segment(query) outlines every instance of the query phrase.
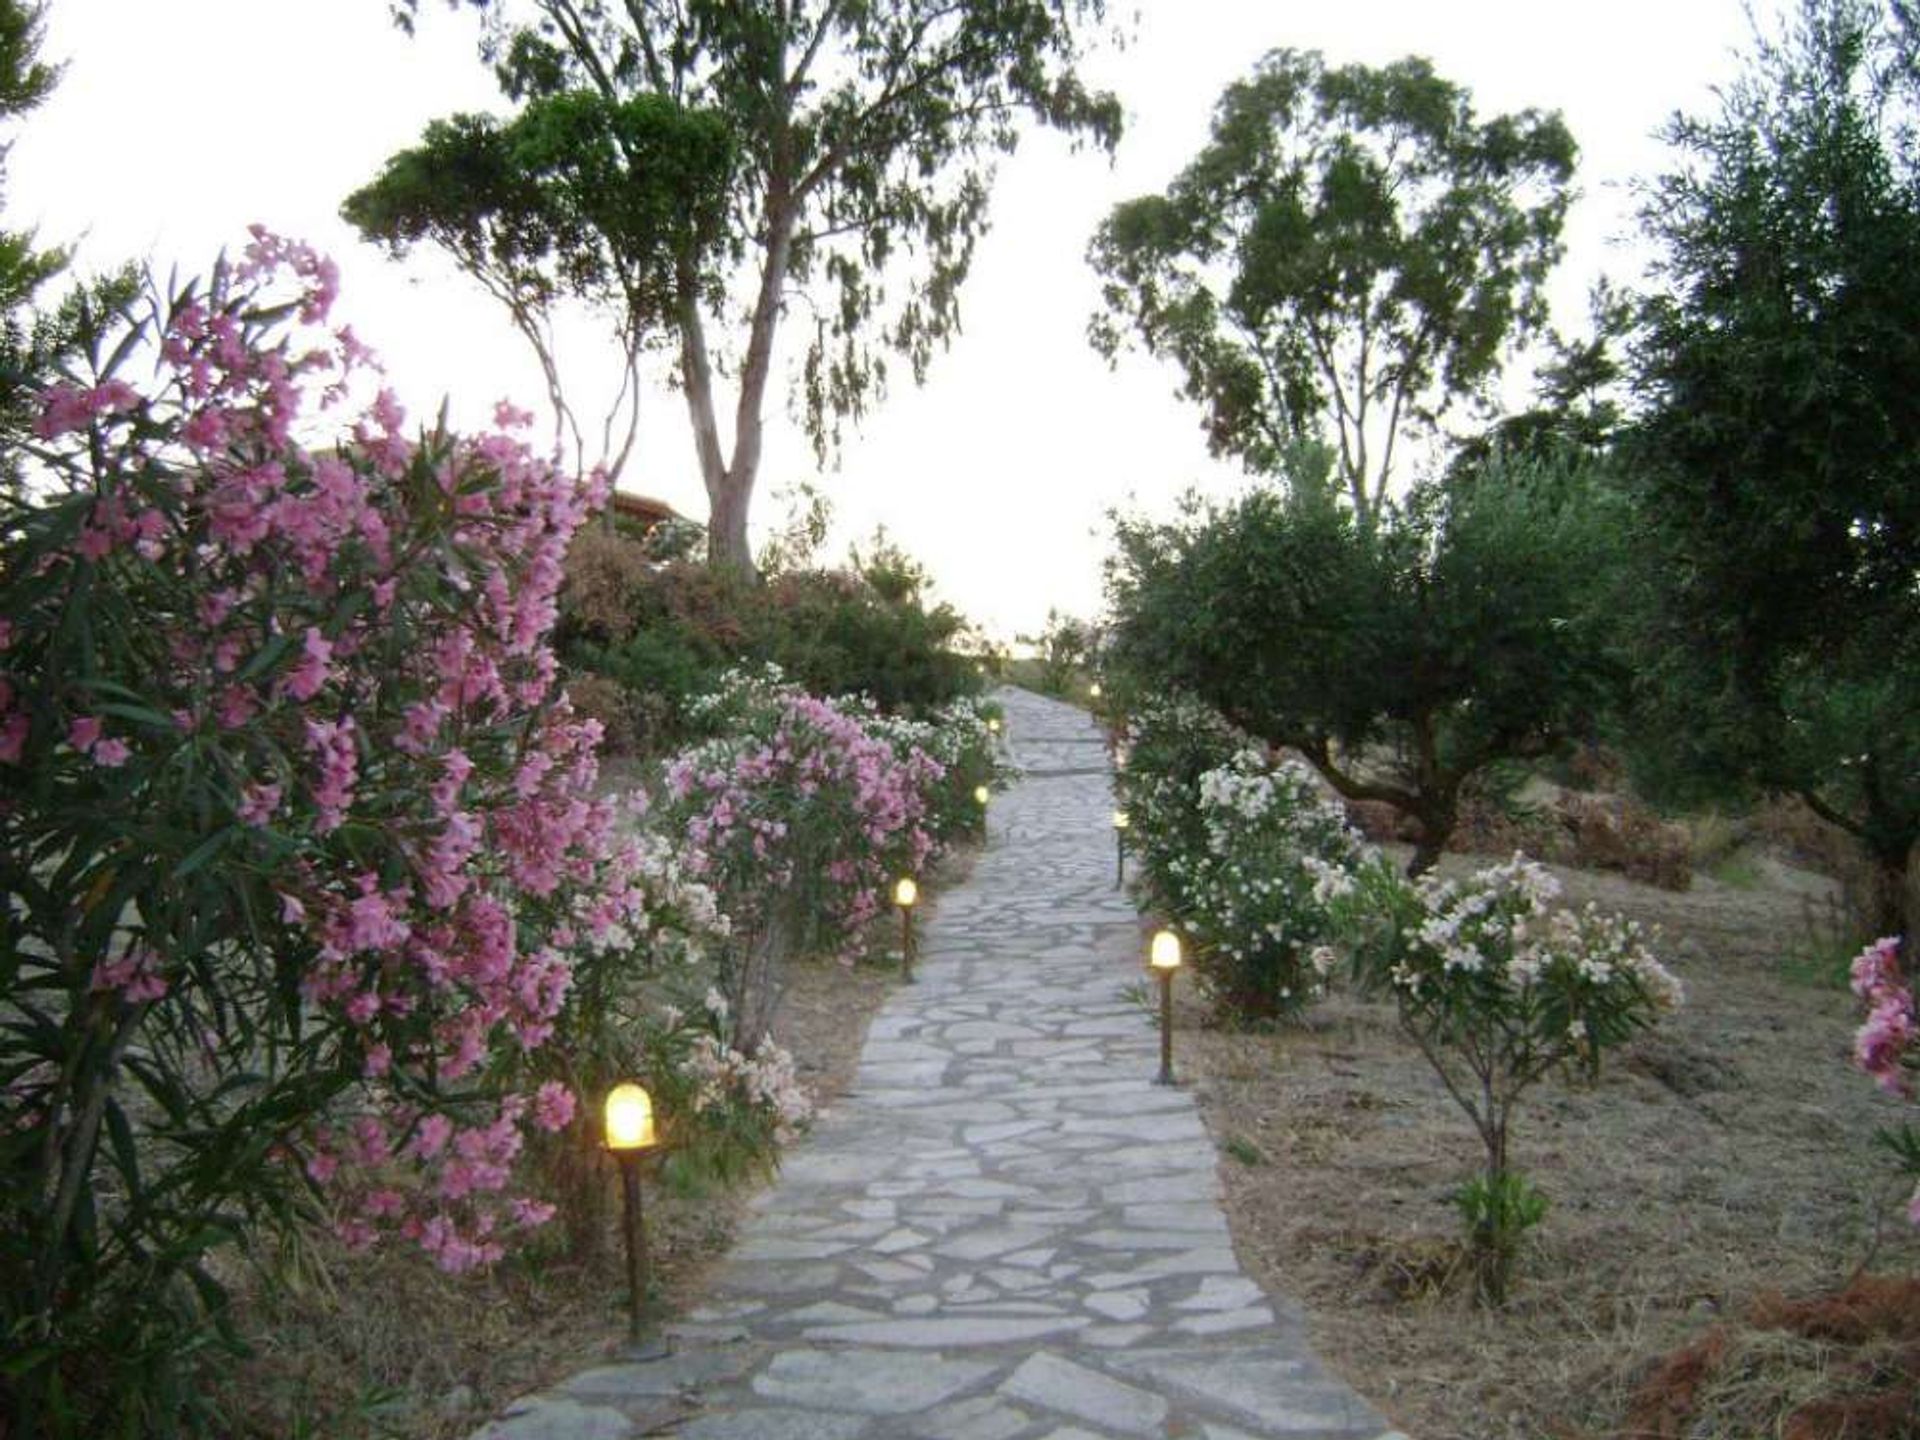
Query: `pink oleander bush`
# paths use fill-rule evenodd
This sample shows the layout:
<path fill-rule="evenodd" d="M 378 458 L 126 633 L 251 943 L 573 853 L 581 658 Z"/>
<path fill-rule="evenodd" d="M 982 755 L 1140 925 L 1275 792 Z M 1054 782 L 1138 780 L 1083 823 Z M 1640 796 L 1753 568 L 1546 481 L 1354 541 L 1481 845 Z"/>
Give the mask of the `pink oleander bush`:
<path fill-rule="evenodd" d="M 351 330 L 330 326 L 334 268 L 311 250 L 258 231 L 238 262 L 90 321 L 89 358 L 43 391 L 33 434 L 15 446 L 26 484 L 0 501 L 0 859 L 7 895 L 0 945 L 0 1433 L 168 1434 L 198 1422 L 191 1358 L 225 1318 L 215 1253 L 261 1230 L 325 1216 L 355 1244 L 398 1236 L 452 1271 L 492 1263 L 553 1207 L 517 1182 L 526 1141 L 579 1126 L 597 1097 L 570 1081 L 554 1040 L 589 988 L 605 1000 L 652 967 L 660 868 L 595 787 L 596 728 L 558 702 L 550 634 L 567 543 L 607 489 L 538 460 L 515 431 L 530 419 L 502 405 L 490 434 L 412 431 Z M 773 1128 L 795 1111 L 780 1062 L 705 1056 L 693 1069 Z M 699 1037 L 658 1013 L 627 1049 L 697 1053 Z"/>
<path fill-rule="evenodd" d="M 1854 1063 L 1888 1094 L 1912 1101 L 1915 1096 L 1915 1076 L 1920 1074 L 1920 1019 L 1911 982 L 1903 973 L 1900 964 L 1901 937 L 1888 935 L 1865 947 L 1851 963 L 1851 983 L 1854 993 L 1868 1006 L 1868 1014 L 1855 1036 Z M 1895 1154 L 1902 1173 L 1917 1180 L 1906 1210 L 1909 1222 L 1920 1227 L 1920 1138 L 1909 1121 L 1903 1121 L 1898 1129 L 1883 1130 L 1877 1138 Z"/>
<path fill-rule="evenodd" d="M 865 927 L 883 911 L 894 878 L 922 872 L 945 838 L 934 823 L 949 767 L 933 755 L 946 744 L 908 722 L 886 719 L 859 701 L 821 699 L 785 683 L 776 668 L 730 673 L 719 690 L 692 707 L 715 737 L 678 754 L 667 767 L 663 795 L 651 820 L 682 841 L 690 873 L 712 886 L 740 933 L 725 987 L 740 1039 L 757 1037 L 779 988 L 779 966 L 786 953 L 827 952 L 850 960 L 863 948 Z M 949 720 L 955 728 L 985 730 L 980 717 L 968 707 Z M 955 740 L 950 752 L 968 751 L 972 742 Z"/>

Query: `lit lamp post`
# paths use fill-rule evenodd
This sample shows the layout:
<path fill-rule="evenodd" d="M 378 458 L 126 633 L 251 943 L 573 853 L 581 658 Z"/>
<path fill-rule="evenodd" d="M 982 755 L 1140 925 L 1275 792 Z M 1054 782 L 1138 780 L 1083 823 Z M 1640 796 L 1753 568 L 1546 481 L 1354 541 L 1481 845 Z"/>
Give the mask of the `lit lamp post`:
<path fill-rule="evenodd" d="M 651 1099 L 645 1088 L 630 1082 L 613 1087 L 605 1102 L 605 1145 L 619 1163 L 623 1187 L 627 1273 L 630 1296 L 630 1311 L 626 1359 L 641 1360 L 665 1357 L 669 1350 L 662 1339 L 646 1334 L 642 1320 L 645 1298 L 650 1285 L 650 1267 L 644 1225 L 639 1167 L 646 1155 L 658 1146 Z"/>
<path fill-rule="evenodd" d="M 1116 888 L 1124 886 L 1124 874 L 1126 837 L 1130 824 L 1130 816 L 1126 810 L 1115 810 L 1112 815 L 1112 823 L 1116 839 L 1116 855 L 1117 861 Z"/>
<path fill-rule="evenodd" d="M 894 903 L 900 910 L 902 918 L 902 977 L 905 984 L 914 982 L 913 967 L 915 941 L 913 925 L 913 910 L 917 900 L 917 883 L 910 877 L 902 877 L 896 883 L 893 894 Z"/>
<path fill-rule="evenodd" d="M 991 795 L 988 785 L 983 784 L 974 788 L 973 797 L 978 805 L 984 809 L 988 806 Z"/>
<path fill-rule="evenodd" d="M 1171 930 L 1161 930 L 1153 936 L 1149 951 L 1149 966 L 1161 984 L 1161 1062 L 1156 1084 L 1170 1086 L 1175 1084 L 1171 1061 L 1171 985 L 1175 971 L 1180 967 L 1182 959 L 1180 940 Z"/>

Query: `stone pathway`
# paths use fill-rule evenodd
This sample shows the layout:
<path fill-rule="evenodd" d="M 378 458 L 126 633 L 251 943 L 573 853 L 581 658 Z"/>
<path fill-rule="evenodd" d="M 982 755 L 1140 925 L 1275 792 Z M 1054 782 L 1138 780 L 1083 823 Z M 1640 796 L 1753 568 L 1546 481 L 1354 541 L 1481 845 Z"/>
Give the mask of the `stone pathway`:
<path fill-rule="evenodd" d="M 922 937 L 917 984 L 896 990 L 872 1024 L 854 1091 L 823 1118 L 760 1199 L 705 1308 L 672 1331 L 675 1354 L 662 1361 L 601 1366 L 519 1404 L 479 1433 L 486 1440 L 621 1440 L 651 1434 L 698 1440 L 1120 1440 L 1124 1437 L 1190 1437 L 1194 1440 L 1403 1440 L 1308 1352 L 1299 1315 L 1240 1272 L 1218 1201 L 1215 1153 L 1188 1093 L 1154 1085 L 1158 1044 L 1145 1012 L 1120 992 L 1142 978 L 1140 923 L 1115 884 L 1109 779 L 1095 729 L 1080 711 L 1024 692 L 1005 691 L 1010 748 L 1027 777 L 993 804 L 989 844 L 966 883 L 943 895 Z"/>

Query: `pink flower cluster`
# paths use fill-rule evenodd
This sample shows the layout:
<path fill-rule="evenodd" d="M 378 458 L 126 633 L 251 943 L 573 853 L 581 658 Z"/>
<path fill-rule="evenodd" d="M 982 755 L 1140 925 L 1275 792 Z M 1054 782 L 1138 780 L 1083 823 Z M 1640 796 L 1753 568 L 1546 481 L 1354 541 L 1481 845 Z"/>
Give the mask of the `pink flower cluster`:
<path fill-rule="evenodd" d="M 814 697 L 774 681 L 735 676 L 715 704 L 732 718 L 734 732 L 681 754 L 666 771 L 666 802 L 656 819 L 684 837 L 689 871 L 712 884 L 736 922 L 758 923 L 775 897 L 805 894 L 824 927 L 816 939 L 846 954 L 858 948 L 862 928 L 881 911 L 893 879 L 922 870 L 937 844 L 928 820 L 935 790 L 946 769 L 916 744 L 897 751 L 858 707 Z"/>
<path fill-rule="evenodd" d="M 175 774 L 207 775 L 211 834 L 231 823 L 248 868 L 267 868 L 282 931 L 268 943 L 300 964 L 300 1004 L 331 1027 L 339 1062 L 356 1074 L 355 1119 L 286 1138 L 314 1182 L 336 1192 L 345 1232 L 359 1240 L 398 1229 L 454 1270 L 496 1258 L 505 1234 L 542 1216 L 542 1206 L 509 1193 L 524 1125 L 565 1126 L 575 1098 L 557 1085 L 499 1100 L 494 1079 L 553 1035 L 578 957 L 646 929 L 644 857 L 595 788 L 598 727 L 554 702 L 557 663 L 548 643 L 570 537 L 607 494 L 603 475 L 581 481 L 538 459 L 516 433 L 410 435 L 395 397 L 380 391 L 330 450 L 301 442 L 315 414 L 348 401 L 371 357 L 348 329 L 324 329 L 337 281 L 330 261 L 258 229 L 241 262 L 203 289 L 156 297 L 146 326 L 156 378 L 140 388 L 114 376 L 67 380 L 43 392 L 36 422 L 50 476 L 74 499 L 72 535 L 39 562 L 44 604 L 8 617 L 0 641 L 0 763 L 34 775 L 62 767 L 77 795 L 113 781 L 117 804 L 163 804 Z M 122 672 L 103 677 L 164 725 L 102 717 L 70 687 L 60 656 L 64 607 L 82 593 L 90 604 L 121 603 L 126 627 L 154 640 L 126 648 Z M 90 988 L 156 1005 L 196 982 L 137 938 L 124 955 L 97 963 Z M 867 833 L 884 837 L 913 821 L 910 805 L 860 763 L 850 771 Z M 220 943 L 261 943 L 259 929 L 236 929 Z M 783 838 L 765 825 L 752 832 L 765 846 Z"/>
<path fill-rule="evenodd" d="M 1911 1072 L 1920 1066 L 1920 1054 L 1913 1045 L 1920 1033 L 1911 986 L 1903 981 L 1898 963 L 1899 937 L 1884 937 L 1863 949 L 1851 964 L 1851 989 L 1868 1005 L 1868 1015 L 1855 1036 L 1855 1062 L 1888 1093 L 1909 1097 L 1914 1094 Z"/>
<path fill-rule="evenodd" d="M 1899 963 L 1900 938 L 1883 937 L 1864 948 L 1851 964 L 1851 985 L 1855 995 L 1865 1002 L 1869 1011 L 1855 1038 L 1855 1063 L 1887 1093 L 1909 1099 L 1914 1097 L 1913 1073 L 1920 1068 L 1920 1021 L 1911 984 L 1903 978 Z M 1913 1157 L 1917 1152 L 1912 1131 L 1906 1130 L 1896 1148 L 1907 1160 L 1910 1174 L 1914 1171 Z M 1908 1202 L 1908 1221 L 1920 1228 L 1920 1182 Z"/>

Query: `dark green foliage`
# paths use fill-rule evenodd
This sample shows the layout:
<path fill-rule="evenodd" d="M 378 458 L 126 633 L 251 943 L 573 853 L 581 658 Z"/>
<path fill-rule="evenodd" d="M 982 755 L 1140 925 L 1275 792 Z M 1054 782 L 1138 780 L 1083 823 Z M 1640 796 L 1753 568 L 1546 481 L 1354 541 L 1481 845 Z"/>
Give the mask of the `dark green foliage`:
<path fill-rule="evenodd" d="M 1403 429 L 1431 430 L 1454 402 L 1481 397 L 1508 346 L 1543 320 L 1542 280 L 1556 259 L 1576 147 L 1557 115 L 1526 111 L 1480 122 L 1464 90 L 1436 75 L 1426 60 L 1328 69 L 1318 53 L 1276 50 L 1219 100 L 1210 142 L 1162 196 L 1144 196 L 1117 207 L 1093 239 L 1090 260 L 1104 278 L 1104 310 L 1090 326 L 1094 346 L 1110 356 L 1130 337 L 1182 367 L 1184 395 L 1203 407 L 1211 448 L 1261 474 L 1280 474 L 1295 443 L 1331 432 L 1337 441 L 1341 483 L 1364 522 L 1381 507 Z"/>
<path fill-rule="evenodd" d="M 1369 531 L 1334 496 L 1325 461 L 1303 452 L 1292 466 L 1286 493 L 1263 490 L 1165 526 L 1122 520 L 1109 576 L 1114 662 L 1140 685 L 1189 689 L 1251 735 L 1301 751 L 1347 799 L 1384 801 L 1417 818 L 1423 831 L 1414 866 L 1431 865 L 1454 825 L 1462 786 L 1498 760 L 1540 756 L 1586 731 L 1612 679 L 1602 643 L 1606 625 L 1589 577 L 1606 571 L 1613 541 L 1605 488 L 1592 468 L 1572 461 L 1499 463 L 1440 485 L 1418 486 L 1406 507 L 1387 509 Z"/>
<path fill-rule="evenodd" d="M 1916 86 L 1908 27 L 1892 24 L 1876 0 L 1809 0 L 1781 39 L 1761 42 L 1746 76 L 1724 92 L 1718 115 L 1675 119 L 1667 135 L 1681 158 L 1651 190 L 1643 218 L 1663 250 L 1660 291 L 1646 299 L 1636 361 L 1645 414 L 1635 440 L 1635 473 L 1648 522 L 1646 623 L 1661 664 L 1643 676 L 1641 726 L 1655 774 L 1675 787 L 1717 793 L 1745 786 L 1802 795 L 1817 812 L 1857 836 L 1875 858 L 1881 877 L 1873 924 L 1893 929 L 1912 919 L 1901 893 L 1920 828 L 1920 388 L 1920 165 L 1910 119 Z"/>
<path fill-rule="evenodd" d="M 390 157 L 377 180 L 348 197 L 341 212 L 362 234 L 401 256 L 422 241 L 442 247 L 502 299 L 542 307 L 563 295 L 580 295 L 643 327 L 664 324 L 675 302 L 678 266 L 688 262 L 710 274 L 727 217 L 727 198 L 737 157 L 725 120 L 650 94 L 613 102 L 585 89 L 540 96 L 505 123 L 488 116 L 460 115 L 430 123 L 420 145 Z"/>
<path fill-rule="evenodd" d="M 693 736 L 686 714 L 689 702 L 712 691 L 725 669 L 771 661 L 791 681 L 815 695 L 865 694 L 888 713 L 924 713 L 980 688 L 976 666 L 955 648 L 966 623 L 949 605 L 926 603 L 923 574 L 913 562 L 885 542 L 856 569 L 791 571 L 757 585 L 694 563 L 651 564 L 635 541 L 591 534 L 576 540 L 559 634 L 563 661 L 577 673 L 604 675 L 624 688 L 640 710 L 639 749 L 656 754 L 674 748 Z"/>
<path fill-rule="evenodd" d="M 26 430 L 28 392 L 49 374 L 58 358 L 79 344 L 85 320 L 75 299 L 47 316 L 30 316 L 25 310 L 39 289 L 68 264 L 64 250 L 40 250 L 31 232 L 0 231 L 0 433 L 21 434 Z M 38 58 L 44 30 L 44 6 L 20 0 L 0 0 L 0 121 L 17 120 L 45 100 L 58 79 L 59 70 Z M 131 277 L 124 276 L 98 287 L 88 299 L 94 311 L 108 310 L 131 293 Z M 17 464 L 10 460 L 0 467 L 0 484 L 17 484 Z M 0 179 L 4 173 L 5 145 L 0 145 Z"/>

